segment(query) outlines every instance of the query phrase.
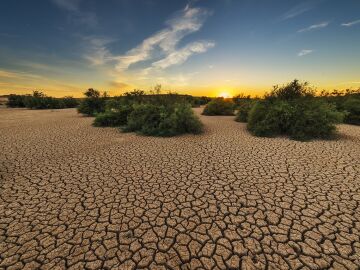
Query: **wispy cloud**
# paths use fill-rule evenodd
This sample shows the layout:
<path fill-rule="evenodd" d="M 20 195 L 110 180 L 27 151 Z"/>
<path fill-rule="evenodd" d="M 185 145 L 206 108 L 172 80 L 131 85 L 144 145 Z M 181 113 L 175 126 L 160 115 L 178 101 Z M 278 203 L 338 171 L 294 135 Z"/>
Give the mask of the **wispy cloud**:
<path fill-rule="evenodd" d="M 142 69 L 142 74 L 147 75 L 155 69 L 165 69 L 173 65 L 178 65 L 183 63 L 194 54 L 204 53 L 209 49 L 215 46 L 214 42 L 205 40 L 195 41 L 186 45 L 178 49 L 179 42 L 186 36 L 192 33 L 199 31 L 203 25 L 206 19 L 211 13 L 208 9 L 191 7 L 188 4 L 184 9 L 178 12 L 170 19 L 166 23 L 166 27 L 142 41 L 139 45 L 131 49 L 124 54 L 120 55 L 113 55 L 108 48 L 108 44 L 114 40 L 92 37 L 84 39 L 89 45 L 91 52 L 84 56 L 92 65 L 102 65 L 111 62 L 115 63 L 115 67 L 118 72 L 123 72 L 129 69 L 131 65 L 141 62 L 150 61 L 150 64 Z"/>
<path fill-rule="evenodd" d="M 183 10 L 179 12 L 171 19 L 166 22 L 167 27 L 161 30 L 155 34 L 145 39 L 141 44 L 130 50 L 126 54 L 115 57 L 118 62 L 117 67 L 118 70 L 122 70 L 126 69 L 131 65 L 143 61 L 148 60 L 152 58 L 152 54 L 156 49 L 160 49 L 161 52 L 166 55 L 166 59 L 168 56 L 178 54 L 176 47 L 179 42 L 186 36 L 200 30 L 205 20 L 210 14 L 208 10 L 201 8 L 193 8 L 186 6 Z"/>
<path fill-rule="evenodd" d="M 84 56 L 85 59 L 89 61 L 92 65 L 102 65 L 111 60 L 114 58 L 109 51 L 106 46 L 110 43 L 114 41 L 113 40 L 105 38 L 93 37 L 84 37 L 83 39 L 87 44 L 88 48 L 88 52 Z"/>
<path fill-rule="evenodd" d="M 319 29 L 327 27 L 329 24 L 329 22 L 323 22 L 321 23 L 312 25 L 306 28 L 305 28 L 298 30 L 299 33 L 306 32 Z"/>
<path fill-rule="evenodd" d="M 353 21 L 346 23 L 342 23 L 341 25 L 346 27 L 350 27 L 357 24 L 360 24 L 360 19 L 358 20 Z"/>
<path fill-rule="evenodd" d="M 281 20 L 286 20 L 294 18 L 314 8 L 319 1 L 305 1 L 307 2 L 303 2 L 295 6 L 286 12 L 281 16 Z"/>
<path fill-rule="evenodd" d="M 153 63 L 152 66 L 155 67 L 159 68 L 164 69 L 170 66 L 184 63 L 192 54 L 197 54 L 206 52 L 209 48 L 211 48 L 215 46 L 215 42 L 203 41 L 196 41 L 198 42 L 194 42 L 187 45 L 181 49 L 174 51 L 168 55 L 168 56 L 163 59 Z"/>
<path fill-rule="evenodd" d="M 0 78 L 9 79 L 42 79 L 43 77 L 39 75 L 34 74 L 26 72 L 18 71 L 4 70 L 0 70 Z"/>
<path fill-rule="evenodd" d="M 98 22 L 97 17 L 95 13 L 91 12 L 84 11 L 80 9 L 80 5 L 82 1 L 83 0 L 51 0 L 55 5 L 64 10 L 70 13 L 70 18 L 73 22 L 93 27 L 97 26 Z"/>
<path fill-rule="evenodd" d="M 305 49 L 301 50 L 298 54 L 299 57 L 305 56 L 314 52 L 313 50 L 308 49 Z"/>

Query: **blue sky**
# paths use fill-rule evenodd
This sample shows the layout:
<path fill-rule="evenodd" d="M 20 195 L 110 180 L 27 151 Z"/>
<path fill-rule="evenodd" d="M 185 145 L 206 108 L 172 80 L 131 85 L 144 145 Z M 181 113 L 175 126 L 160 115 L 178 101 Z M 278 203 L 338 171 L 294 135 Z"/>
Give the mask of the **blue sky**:
<path fill-rule="evenodd" d="M 281 84 L 296 78 L 308 81 L 320 89 L 360 88 L 360 0 L 310 0 L 306 1 L 274 0 L 200 0 L 196 1 L 138 0 L 38 0 L 34 1 L 18 0 L 1 0 L 0 8 L 0 94 L 15 93 L 27 93 L 39 88 L 50 95 L 60 96 L 69 95 L 79 96 L 87 88 L 92 87 L 107 91 L 114 95 L 135 88 L 149 89 L 157 84 L 162 84 L 164 90 L 169 90 L 197 95 L 216 95 L 225 91 L 231 95 L 241 92 L 257 95 L 269 90 L 274 84 Z"/>

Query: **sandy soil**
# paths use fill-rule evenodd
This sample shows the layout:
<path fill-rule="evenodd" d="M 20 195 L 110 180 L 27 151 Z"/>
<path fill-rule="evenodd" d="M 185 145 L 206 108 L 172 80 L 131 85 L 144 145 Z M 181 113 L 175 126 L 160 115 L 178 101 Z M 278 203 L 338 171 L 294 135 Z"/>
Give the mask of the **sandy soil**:
<path fill-rule="evenodd" d="M 297 142 L 282 138 L 270 139 L 251 137 L 243 124 L 234 122 L 232 117 L 201 117 L 206 127 L 205 134 L 197 136 L 184 136 L 173 138 L 155 138 L 124 134 L 113 128 L 96 128 L 91 126 L 92 119 L 78 115 L 74 109 L 37 111 L 18 109 L 0 109 L 0 269 L 360 269 L 360 127 L 345 125 L 340 126 L 341 139 L 336 141 Z"/>

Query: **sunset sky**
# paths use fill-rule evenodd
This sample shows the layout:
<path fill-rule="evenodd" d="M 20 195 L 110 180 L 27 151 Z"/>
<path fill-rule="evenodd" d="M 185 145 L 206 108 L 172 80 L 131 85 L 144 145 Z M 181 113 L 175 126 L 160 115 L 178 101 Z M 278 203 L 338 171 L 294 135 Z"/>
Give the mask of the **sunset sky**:
<path fill-rule="evenodd" d="M 340 89 L 360 87 L 360 0 L 312 0 L 306 1 L 284 0 L 203 0 L 193 1 L 169 0 L 0 0 L 0 94 L 19 93 L 29 93 L 37 88 L 52 96 L 72 95 L 79 97 L 85 89 L 91 87 L 117 95 L 135 88 L 147 90 L 160 83 L 163 89 L 186 94 L 216 96 L 221 93 L 236 94 L 240 92 L 255 95 L 262 94 L 276 84 L 282 84 L 296 78 L 308 81 L 319 89 Z"/>

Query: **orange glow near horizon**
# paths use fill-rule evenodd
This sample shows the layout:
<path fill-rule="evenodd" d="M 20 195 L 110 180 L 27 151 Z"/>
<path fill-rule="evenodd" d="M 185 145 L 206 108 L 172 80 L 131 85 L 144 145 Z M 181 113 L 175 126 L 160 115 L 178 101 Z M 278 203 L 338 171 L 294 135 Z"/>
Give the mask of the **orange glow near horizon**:
<path fill-rule="evenodd" d="M 219 97 L 226 98 L 224 99 L 229 98 L 233 96 L 226 91 L 224 91 L 220 92 L 221 93 L 217 96 Z"/>

